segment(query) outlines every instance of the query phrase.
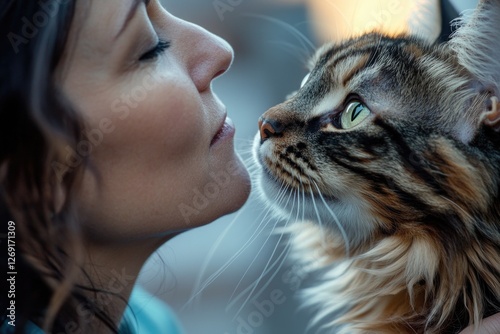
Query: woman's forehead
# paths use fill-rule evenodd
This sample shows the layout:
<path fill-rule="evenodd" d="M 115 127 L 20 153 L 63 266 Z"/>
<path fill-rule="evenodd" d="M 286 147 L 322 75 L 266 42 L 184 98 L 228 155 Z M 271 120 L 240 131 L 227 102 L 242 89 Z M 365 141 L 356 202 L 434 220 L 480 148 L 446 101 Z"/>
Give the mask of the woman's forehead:
<path fill-rule="evenodd" d="M 72 30 L 90 41 L 98 42 L 108 46 L 115 41 L 118 36 L 125 30 L 128 24 L 135 14 L 141 4 L 147 2 L 147 0 L 108 0 L 104 1 L 98 0 L 96 1 L 91 0 L 87 1 L 77 1 L 75 17 L 73 24 Z"/>

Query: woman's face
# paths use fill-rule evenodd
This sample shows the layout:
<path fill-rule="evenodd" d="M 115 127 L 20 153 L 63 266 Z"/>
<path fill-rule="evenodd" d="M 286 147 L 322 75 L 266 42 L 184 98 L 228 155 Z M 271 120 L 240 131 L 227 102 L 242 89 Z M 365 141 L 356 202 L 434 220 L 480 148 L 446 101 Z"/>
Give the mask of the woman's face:
<path fill-rule="evenodd" d="M 83 114 L 87 123 L 85 139 L 78 144 L 76 152 L 68 150 L 66 165 L 74 166 L 82 156 L 90 155 L 90 165 L 85 172 L 82 186 L 77 195 L 80 216 L 89 235 L 102 241 L 121 240 L 159 236 L 207 223 L 227 213 L 237 210 L 247 199 L 250 187 L 248 175 L 234 149 L 233 143 L 234 129 L 226 115 L 225 107 L 212 90 L 211 81 L 229 68 L 233 56 L 232 49 L 226 42 L 197 26 L 174 17 L 161 7 L 159 1 L 107 0 L 103 1 L 79 1 L 65 57 L 60 67 L 64 89 L 72 102 Z"/>

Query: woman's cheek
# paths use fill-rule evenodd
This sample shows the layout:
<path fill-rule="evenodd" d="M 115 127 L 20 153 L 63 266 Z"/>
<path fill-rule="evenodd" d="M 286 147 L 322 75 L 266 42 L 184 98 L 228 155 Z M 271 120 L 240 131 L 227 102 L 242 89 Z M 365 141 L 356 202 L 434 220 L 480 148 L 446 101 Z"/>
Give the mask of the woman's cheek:
<path fill-rule="evenodd" d="M 166 146 L 168 152 L 176 155 L 189 153 L 200 145 L 203 139 L 207 139 L 207 126 L 206 113 L 201 102 L 201 99 L 197 91 L 193 91 L 192 86 L 182 82 L 170 82 L 159 84 L 150 92 L 147 98 L 140 107 L 140 111 L 131 118 L 131 126 L 137 125 L 141 132 L 139 135 L 146 141 L 161 142 Z"/>

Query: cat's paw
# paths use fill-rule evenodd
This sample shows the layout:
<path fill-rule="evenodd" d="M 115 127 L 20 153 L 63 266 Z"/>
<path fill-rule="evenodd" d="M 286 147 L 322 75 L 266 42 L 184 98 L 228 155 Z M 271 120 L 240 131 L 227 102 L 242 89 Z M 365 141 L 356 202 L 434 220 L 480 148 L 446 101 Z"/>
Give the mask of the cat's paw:
<path fill-rule="evenodd" d="M 492 96 L 490 101 L 491 105 L 489 110 L 483 113 L 482 118 L 482 123 L 492 128 L 494 131 L 499 132 L 500 130 L 500 103 L 498 97 L 494 96 Z"/>

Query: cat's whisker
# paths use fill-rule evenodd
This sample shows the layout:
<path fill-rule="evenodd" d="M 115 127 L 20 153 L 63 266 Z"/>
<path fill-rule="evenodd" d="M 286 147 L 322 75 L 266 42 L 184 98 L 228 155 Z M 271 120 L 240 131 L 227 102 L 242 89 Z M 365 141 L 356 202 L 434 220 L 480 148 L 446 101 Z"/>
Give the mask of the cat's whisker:
<path fill-rule="evenodd" d="M 273 270 L 278 262 L 282 263 L 289 253 L 291 248 L 290 244 L 286 244 L 283 251 L 280 253 L 276 259 L 261 275 L 266 275 L 272 270 Z M 233 307 L 235 303 L 239 300 L 250 291 L 253 289 L 257 281 L 255 281 L 243 290 L 236 296 L 234 298 L 226 307 L 226 312 Z M 258 298 L 262 293 L 266 289 L 263 286 L 258 292 L 254 294 L 254 299 Z M 271 276 L 273 277 L 276 275 L 277 271 Z"/>
<path fill-rule="evenodd" d="M 274 269 L 274 273 L 269 277 L 266 283 L 262 284 L 261 288 L 254 295 L 253 300 L 257 299 L 273 281 L 274 277 L 278 274 L 283 266 L 286 262 L 288 255 L 290 252 L 291 248 L 289 244 L 286 244 L 286 245 L 279 255 L 278 253 L 277 260 L 273 262 L 265 272 L 266 273 L 261 276 L 264 277 L 270 272 Z M 279 243 L 276 245 L 278 246 L 281 244 Z M 277 267 L 275 269 L 275 267 L 277 263 Z"/>
<path fill-rule="evenodd" d="M 217 271 L 212 274 L 201 284 L 201 280 L 211 259 L 212 259 L 215 252 L 218 248 L 223 239 L 233 225 L 244 210 L 241 210 L 224 230 L 214 244 L 202 266 L 192 295 L 184 305 L 182 309 L 186 308 L 188 304 L 191 304 L 196 297 L 200 295 L 203 290 L 215 281 L 258 237 L 265 229 L 267 225 L 266 222 L 267 215 L 271 212 L 273 206 L 269 206 L 266 211 L 264 216 L 252 235 L 248 238 L 244 245 L 223 264 Z M 276 197 L 275 201 L 280 201 L 281 197 L 287 192 L 282 186 Z"/>
<path fill-rule="evenodd" d="M 243 138 L 235 137 L 234 140 L 235 144 L 237 144 L 236 147 L 238 149 L 245 149 L 245 150 L 252 147 L 253 141 L 253 139 Z M 256 124 L 254 125 L 257 125 L 257 121 Z M 242 144 L 241 146 L 239 145 Z"/>
<path fill-rule="evenodd" d="M 242 160 L 246 167 L 247 166 L 258 166 L 258 164 L 253 160 L 255 160 L 253 156 L 249 155 L 248 156 L 244 156 L 240 155 L 241 160 Z"/>
<path fill-rule="evenodd" d="M 343 20 L 342 24 L 348 26 L 349 28 L 353 28 L 351 24 L 352 20 L 351 20 L 345 16 L 344 11 L 341 9 L 336 5 L 334 0 L 327 0 L 328 4 L 332 6 L 335 10 L 343 19 Z M 350 29 L 353 30 L 355 29 Z"/>
<path fill-rule="evenodd" d="M 242 159 L 243 160 L 248 160 L 253 158 L 253 155 L 251 151 L 249 151 L 237 150 L 237 152 L 240 156 Z"/>
<path fill-rule="evenodd" d="M 251 147 L 239 148 L 240 147 L 235 148 L 235 150 L 242 160 L 246 160 L 252 158 L 253 158 L 253 149 L 250 144 L 244 144 Z"/>
<path fill-rule="evenodd" d="M 229 231 L 233 226 L 244 210 L 240 210 L 242 211 L 238 212 L 228 225 L 227 225 L 219 236 L 214 243 L 210 250 L 201 267 L 200 272 L 197 279 L 191 296 L 188 300 L 183 306 L 182 309 L 186 308 L 188 304 L 192 303 L 197 297 L 209 284 L 203 284 L 203 287 L 201 282 L 202 278 L 206 271 L 208 266 L 216 251 Z M 233 256 L 237 257 L 236 254 Z"/>
<path fill-rule="evenodd" d="M 246 154 L 249 155 L 246 157 L 242 157 L 242 160 L 245 162 L 251 162 L 255 163 L 253 155 L 249 154 Z"/>
<path fill-rule="evenodd" d="M 250 160 L 243 161 L 244 165 L 251 171 L 249 171 L 250 175 L 251 175 L 256 172 L 262 169 L 257 163 L 252 161 L 249 159 Z"/>
<path fill-rule="evenodd" d="M 250 292 L 248 296 L 242 304 L 241 306 L 236 313 L 234 320 L 237 317 L 246 305 L 249 300 L 252 296 L 255 290 L 264 276 L 264 275 L 261 274 L 257 279 L 254 285 L 254 287 Z M 277 248 L 279 247 L 281 239 L 283 238 L 283 234 L 281 234 L 269 258 L 269 259 L 264 268 L 264 272 L 265 272 L 267 268 L 268 268 L 273 257 L 276 252 Z M 271 236 L 279 221 L 277 221 L 274 225 L 272 230 L 268 237 L 266 239 L 263 245 L 259 250 L 254 260 L 255 260 L 260 253 Z M 290 192 L 287 201 L 284 206 L 286 207 L 287 206 L 289 201 L 292 196 L 293 192 Z M 285 189 L 285 191 L 288 190 L 288 184 Z M 293 211 L 293 206 L 295 202 L 295 199 L 292 205 L 292 209 Z M 291 218 L 289 217 L 288 221 Z"/>
<path fill-rule="evenodd" d="M 235 149 L 238 151 L 250 151 L 253 145 L 253 139 L 241 138 L 239 138 L 235 137 L 234 139 Z M 257 121 L 256 124 L 257 126 Z"/>
<path fill-rule="evenodd" d="M 248 165 L 245 163 L 244 163 L 247 170 L 252 178 L 253 179 L 257 178 L 259 176 L 258 172 L 261 170 L 260 166 L 254 165 Z"/>
<path fill-rule="evenodd" d="M 334 32 L 336 27 L 341 27 L 346 30 L 345 27 L 349 27 L 348 31 L 356 31 L 352 25 L 352 20 L 348 19 L 344 13 L 345 12 L 335 4 L 335 0 L 327 0 L 328 4 L 332 6 L 333 10 L 330 11 L 334 11 L 339 15 L 336 17 L 341 17 L 342 19 L 335 22 L 318 22 L 314 22 L 314 25 L 319 25 L 322 31 L 330 31 Z M 330 35 L 328 40 L 335 40 L 335 35 Z M 332 26 L 333 23 L 336 26 Z"/>
<path fill-rule="evenodd" d="M 315 213 L 317 217 L 320 228 L 322 231 L 322 235 L 323 237 L 321 241 L 323 250 L 324 249 L 327 249 L 327 241 L 325 235 L 327 235 L 325 232 L 325 227 L 322 221 L 322 219 L 317 207 L 316 203 L 312 189 L 313 188 L 309 186 L 309 189 L 310 195 Z M 311 183 L 313 181 L 309 178 L 308 178 Z"/>
<path fill-rule="evenodd" d="M 308 58 L 310 58 L 310 54 L 309 53 L 290 43 L 283 41 L 270 41 L 269 44 L 272 44 L 283 47 L 285 52 L 289 54 L 299 62 L 302 63 L 306 63 Z"/>
<path fill-rule="evenodd" d="M 258 256 L 263 249 L 267 242 L 271 236 L 272 233 L 269 233 L 258 252 L 256 254 L 254 258 L 248 266 L 247 270 L 244 272 L 233 291 L 229 299 L 231 300 L 234 295 L 238 289 L 238 288 L 246 275 L 253 264 L 258 258 Z M 261 221 L 261 224 L 266 221 L 266 218 L 272 208 L 270 205 L 267 210 L 266 214 Z M 281 192 L 283 195 L 286 193 L 287 187 L 283 188 Z M 276 225 L 279 221 L 278 219 L 277 219 L 274 225 Z M 281 199 L 277 199 L 278 202 Z M 274 226 L 273 229 L 271 230 L 274 230 Z"/>
<path fill-rule="evenodd" d="M 296 212 L 295 220 L 293 221 L 297 222 L 299 217 L 300 209 L 300 189 L 296 189 L 295 191 L 297 196 L 297 214 Z"/>
<path fill-rule="evenodd" d="M 307 48 L 308 47 L 312 53 L 316 48 L 312 42 L 303 34 L 297 29 L 291 25 L 283 21 L 269 16 L 256 14 L 245 14 L 244 16 L 261 19 L 278 25 L 287 30 L 294 36 L 295 36 L 307 52 L 309 52 Z"/>
<path fill-rule="evenodd" d="M 329 213 L 330 213 L 338 228 L 339 229 L 345 244 L 346 257 L 349 258 L 350 254 L 350 249 L 349 240 L 346 232 L 339 220 L 337 216 L 329 206 L 325 199 L 324 198 L 317 184 L 314 180 L 311 180 L 312 184 L 315 186 L 318 193 L 325 207 Z"/>
<path fill-rule="evenodd" d="M 302 181 L 302 178 L 299 174 L 300 191 L 301 189 L 302 199 L 302 215 L 301 220 L 304 221 L 305 219 L 305 188 Z"/>
<path fill-rule="evenodd" d="M 248 302 L 250 299 L 254 300 L 258 298 L 265 290 L 273 280 L 276 275 L 278 274 L 286 260 L 287 257 L 290 251 L 291 246 L 287 243 L 284 248 L 273 263 L 265 267 L 262 273 L 257 280 L 256 280 L 236 296 L 233 301 L 230 302 L 226 308 L 226 312 L 240 299 L 248 292 L 249 292 L 247 299 L 244 304 Z M 273 270 L 277 263 L 279 263 L 273 274 L 269 277 L 266 283 L 262 285 L 258 292 L 254 292 L 255 288 L 259 285 L 261 279 L 267 275 L 271 270 Z M 278 247 L 282 244 L 281 241 L 283 235 L 282 233 L 270 257 L 269 263 L 273 257 Z M 243 304 L 238 311 L 234 318 L 236 318 L 244 307 Z"/>

